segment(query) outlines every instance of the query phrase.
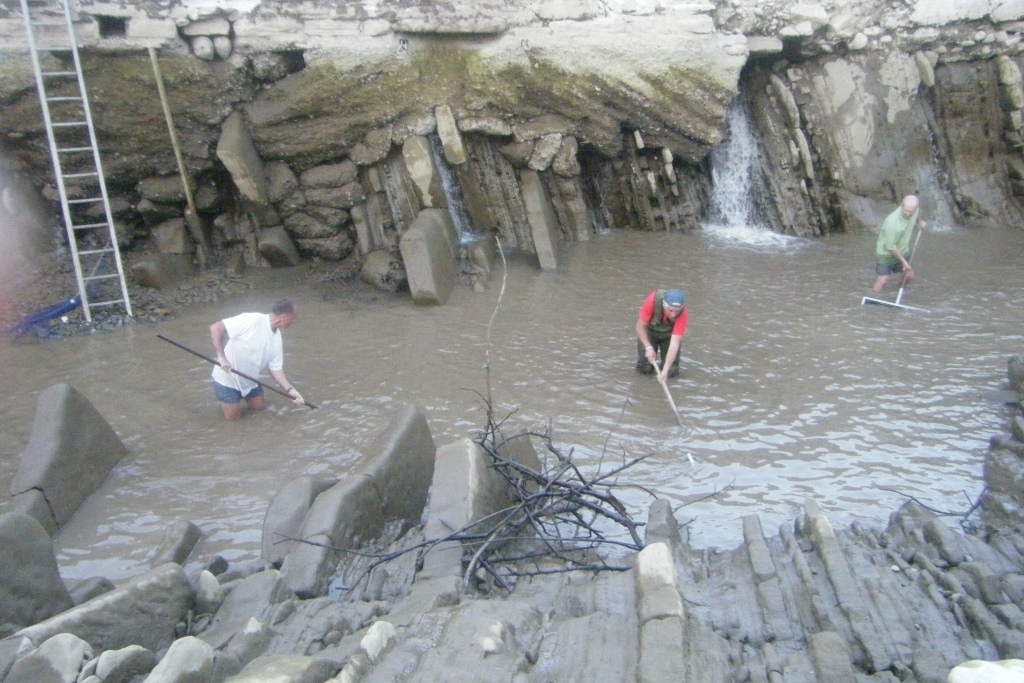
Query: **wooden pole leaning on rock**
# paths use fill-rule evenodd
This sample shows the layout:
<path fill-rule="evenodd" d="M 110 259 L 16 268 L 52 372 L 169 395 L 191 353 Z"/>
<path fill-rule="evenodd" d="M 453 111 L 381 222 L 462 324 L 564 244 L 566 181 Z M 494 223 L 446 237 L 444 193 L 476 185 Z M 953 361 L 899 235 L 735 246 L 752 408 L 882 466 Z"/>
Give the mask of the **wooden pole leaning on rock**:
<path fill-rule="evenodd" d="M 185 168 L 172 117 L 160 68 L 155 49 L 149 46 L 148 50 L 164 114 L 177 164 L 184 188 L 187 205 L 185 216 L 185 222 L 191 236 L 197 247 L 197 256 L 200 268 L 205 269 L 207 264 L 206 251 L 206 242 L 196 209 L 191 189 L 190 181 Z"/>

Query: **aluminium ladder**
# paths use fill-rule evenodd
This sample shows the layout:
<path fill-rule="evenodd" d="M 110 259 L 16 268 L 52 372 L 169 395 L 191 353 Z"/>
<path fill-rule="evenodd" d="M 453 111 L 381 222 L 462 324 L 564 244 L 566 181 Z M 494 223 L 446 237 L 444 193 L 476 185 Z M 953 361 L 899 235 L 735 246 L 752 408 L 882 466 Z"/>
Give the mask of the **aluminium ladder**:
<path fill-rule="evenodd" d="M 93 309 L 121 304 L 129 317 L 132 312 L 84 80 L 68 0 L 20 0 L 57 185 L 82 308 L 86 320 L 91 322 Z"/>

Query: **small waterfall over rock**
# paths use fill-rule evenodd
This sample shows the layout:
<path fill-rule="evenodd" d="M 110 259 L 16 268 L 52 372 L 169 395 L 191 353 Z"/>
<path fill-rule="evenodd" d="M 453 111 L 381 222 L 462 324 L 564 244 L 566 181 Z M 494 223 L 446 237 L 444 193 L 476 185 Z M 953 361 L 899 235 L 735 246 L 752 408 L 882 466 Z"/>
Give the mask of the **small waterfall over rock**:
<path fill-rule="evenodd" d="M 792 245 L 796 241 L 791 237 L 775 232 L 758 220 L 757 200 L 760 174 L 765 173 L 761 167 L 761 152 L 751 118 L 742 99 L 737 97 L 730 105 L 727 115 L 728 129 L 723 140 L 711 153 L 712 183 L 709 218 L 703 229 L 715 236 L 731 243 L 776 247 Z"/>
<path fill-rule="evenodd" d="M 481 238 L 472 229 L 460 186 L 453 170 L 446 160 L 440 138 L 435 134 L 429 136 L 434 164 L 440 175 L 448 211 L 456 228 L 461 245 L 465 245 Z"/>
<path fill-rule="evenodd" d="M 948 230 L 959 222 L 949 203 L 954 195 L 953 184 L 947 171 L 948 165 L 943 159 L 936 133 L 932 127 L 925 125 L 924 136 L 928 141 L 931 152 L 931 165 L 922 164 L 916 167 L 914 175 L 916 187 L 910 189 L 918 194 L 922 211 L 921 216 L 933 230 Z"/>
<path fill-rule="evenodd" d="M 753 223 L 753 181 L 758 153 L 757 142 L 752 133 L 749 118 L 741 102 L 737 99 L 733 101 L 728 111 L 728 130 L 724 139 L 712 152 L 712 176 L 713 184 L 711 201 L 710 222 L 731 228 L 756 227 Z"/>

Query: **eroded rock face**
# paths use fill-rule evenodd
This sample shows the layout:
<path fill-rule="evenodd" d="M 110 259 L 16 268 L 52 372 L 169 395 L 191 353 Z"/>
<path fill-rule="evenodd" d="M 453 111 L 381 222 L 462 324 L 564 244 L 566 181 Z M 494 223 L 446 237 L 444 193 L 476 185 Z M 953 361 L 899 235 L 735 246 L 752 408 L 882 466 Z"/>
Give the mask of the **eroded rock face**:
<path fill-rule="evenodd" d="M 150 64 L 141 48 L 155 44 L 186 167 L 206 201 L 199 211 L 215 249 L 237 251 L 246 263 L 270 265 L 257 249 L 259 229 L 283 228 L 302 257 L 330 261 L 382 251 L 396 252 L 400 237 L 423 208 L 450 208 L 451 198 L 418 185 L 423 169 L 409 165 L 409 145 L 420 144 L 420 162 L 447 167 L 462 195 L 471 233 L 499 236 L 505 245 L 540 256 L 524 201 L 523 179 L 536 172 L 557 219 L 561 240 L 581 240 L 600 227 L 685 231 L 699 227 L 709 214 L 709 153 L 726 135 L 729 103 L 742 102 L 760 145 L 754 203 L 768 228 L 801 236 L 873 228 L 903 194 L 917 192 L 932 222 L 951 224 L 978 217 L 1008 222 L 1020 217 L 1024 185 L 1024 107 L 1017 26 L 1024 9 L 1010 3 L 874 2 L 840 6 L 804 2 L 703 4 L 655 2 L 536 1 L 345 4 L 229 1 L 199 8 L 143 2 L 116 9 L 88 0 L 77 6 L 76 27 L 109 183 L 119 205 L 130 209 L 119 221 L 134 228 L 122 247 L 149 247 L 156 216 L 181 217 L 182 201 L 143 196 L 139 181 L 175 176 L 176 166 Z M 49 182 L 49 164 L 18 6 L 0 18 L 3 42 L 0 92 L 5 104 L 0 130 L 39 188 Z M 323 188 L 297 181 L 313 169 L 351 167 L 352 179 Z M 245 154 L 223 154 L 225 139 L 243 139 Z M 423 142 L 439 138 L 441 155 Z"/>

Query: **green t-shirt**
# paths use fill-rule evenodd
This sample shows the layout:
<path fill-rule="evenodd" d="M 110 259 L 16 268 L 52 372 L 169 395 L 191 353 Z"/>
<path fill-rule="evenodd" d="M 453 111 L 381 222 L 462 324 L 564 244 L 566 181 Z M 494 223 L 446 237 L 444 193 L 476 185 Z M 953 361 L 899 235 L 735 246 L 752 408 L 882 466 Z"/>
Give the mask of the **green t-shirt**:
<path fill-rule="evenodd" d="M 911 235 L 914 227 L 917 223 L 919 211 L 915 210 L 911 217 L 903 217 L 901 206 L 887 216 L 880 228 L 876 245 L 876 258 L 879 265 L 892 266 L 900 261 L 892 254 L 890 249 L 897 248 L 906 258 Z"/>

